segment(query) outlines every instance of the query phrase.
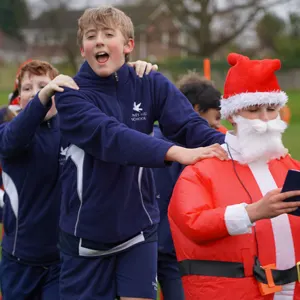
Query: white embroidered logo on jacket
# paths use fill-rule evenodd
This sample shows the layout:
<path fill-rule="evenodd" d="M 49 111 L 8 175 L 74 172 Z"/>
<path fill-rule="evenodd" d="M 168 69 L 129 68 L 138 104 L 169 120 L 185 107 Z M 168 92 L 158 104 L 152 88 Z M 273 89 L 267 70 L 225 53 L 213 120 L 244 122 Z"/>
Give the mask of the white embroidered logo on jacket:
<path fill-rule="evenodd" d="M 137 104 L 135 103 L 137 102 L 134 102 L 133 107 L 133 111 L 140 112 L 144 110 L 140 107 L 141 105 L 141 103 Z"/>
<path fill-rule="evenodd" d="M 133 112 L 131 118 L 131 119 L 133 122 L 142 121 L 146 121 L 147 119 L 147 112 L 143 112 L 143 108 L 141 107 L 142 103 L 138 103 L 134 102 L 133 105 Z"/>

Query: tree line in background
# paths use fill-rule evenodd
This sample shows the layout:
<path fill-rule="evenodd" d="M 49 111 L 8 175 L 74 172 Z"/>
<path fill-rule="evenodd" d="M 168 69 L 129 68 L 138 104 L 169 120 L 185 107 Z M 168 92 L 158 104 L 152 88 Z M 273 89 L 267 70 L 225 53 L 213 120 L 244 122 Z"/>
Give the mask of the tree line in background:
<path fill-rule="evenodd" d="M 24 0 L 0 0 L 0 29 L 4 32 L 13 37 L 20 39 L 22 39 L 21 30 L 23 27 L 27 25 L 30 19 L 30 10 L 26 1 Z"/>
<path fill-rule="evenodd" d="M 254 28 L 259 43 L 255 48 L 243 49 L 244 53 L 248 51 L 250 56 L 265 55 L 276 56 L 280 58 L 299 59 L 300 55 L 300 11 L 291 13 L 284 19 L 275 13 L 270 11 L 269 8 L 282 4 L 282 0 L 250 0 L 246 1 L 234 0 L 221 1 L 224 5 L 219 5 L 217 0 L 164 0 L 160 1 L 152 0 L 158 3 L 165 2 L 173 15 L 182 25 L 195 42 L 197 47 L 192 47 L 188 44 L 175 44 L 172 46 L 183 48 L 192 57 L 211 57 L 216 53 L 222 49 L 239 51 L 243 44 L 235 42 L 236 38 L 250 28 Z M 4 32 L 15 38 L 22 39 L 22 28 L 27 25 L 31 18 L 31 11 L 26 0 L 0 0 L 0 29 Z M 58 15 L 63 16 L 64 11 L 68 10 L 71 1 L 60 0 L 56 1 L 56 7 L 50 5 L 53 1 L 44 0 L 45 6 L 53 16 L 51 25 L 58 33 L 61 29 L 58 22 L 54 21 Z M 151 0 L 141 0 L 136 2 L 136 5 L 142 5 L 146 2 L 151 2 Z M 67 55 L 72 55 L 71 47 L 66 47 Z M 285 4 L 289 2 L 293 2 L 293 0 L 285 0 Z M 74 39 L 75 35 L 70 38 Z"/>
<path fill-rule="evenodd" d="M 270 53 L 275 55 L 281 58 L 288 58 L 291 60 L 299 60 L 300 56 L 300 13 L 290 13 L 287 20 L 281 18 L 275 14 L 267 13 L 259 20 L 256 26 L 256 31 L 259 41 L 260 47 L 261 47 Z"/>

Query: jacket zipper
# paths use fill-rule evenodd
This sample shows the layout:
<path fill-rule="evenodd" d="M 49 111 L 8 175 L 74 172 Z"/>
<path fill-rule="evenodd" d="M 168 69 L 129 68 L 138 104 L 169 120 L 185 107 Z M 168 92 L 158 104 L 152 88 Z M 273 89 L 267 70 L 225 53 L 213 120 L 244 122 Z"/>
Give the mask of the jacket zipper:
<path fill-rule="evenodd" d="M 116 97 L 119 109 L 120 116 L 121 118 L 121 123 L 123 120 L 122 110 L 121 107 L 120 102 L 118 96 L 118 86 L 119 78 L 117 72 L 115 72 L 114 75 L 116 83 Z"/>
<path fill-rule="evenodd" d="M 118 97 L 118 86 L 119 78 L 117 72 L 115 72 L 114 75 L 115 80 L 116 84 L 115 86 L 116 88 L 116 99 L 119 110 L 120 117 L 121 117 L 123 121 L 123 118 L 121 112 L 122 112 L 121 109 L 120 103 Z M 119 232 L 119 227 L 118 230 Z"/>
<path fill-rule="evenodd" d="M 114 75 L 116 82 L 117 84 L 119 80 L 117 72 L 115 72 Z"/>

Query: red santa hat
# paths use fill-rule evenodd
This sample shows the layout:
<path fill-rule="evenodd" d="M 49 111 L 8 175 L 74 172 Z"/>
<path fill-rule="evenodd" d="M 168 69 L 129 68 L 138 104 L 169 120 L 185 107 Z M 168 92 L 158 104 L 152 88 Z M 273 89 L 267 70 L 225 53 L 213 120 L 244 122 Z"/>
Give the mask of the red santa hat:
<path fill-rule="evenodd" d="M 254 105 L 273 104 L 284 106 L 288 99 L 286 93 L 282 91 L 278 83 L 275 73 L 275 71 L 279 70 L 281 66 L 280 60 L 276 59 L 252 60 L 245 56 L 231 52 L 228 56 L 228 62 L 231 66 L 227 74 L 224 86 L 224 94 L 221 101 L 221 113 L 223 118 L 227 118 L 240 110 Z"/>

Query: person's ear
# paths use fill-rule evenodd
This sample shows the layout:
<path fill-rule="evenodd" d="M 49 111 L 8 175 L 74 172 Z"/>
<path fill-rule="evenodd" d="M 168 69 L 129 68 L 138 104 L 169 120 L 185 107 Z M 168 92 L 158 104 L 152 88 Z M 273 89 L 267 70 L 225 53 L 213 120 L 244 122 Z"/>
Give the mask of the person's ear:
<path fill-rule="evenodd" d="M 200 105 L 199 104 L 195 104 L 194 106 L 193 104 L 194 111 L 200 114 Z"/>
<path fill-rule="evenodd" d="M 80 47 L 80 52 L 82 57 L 85 58 L 85 53 L 83 47 Z"/>
<path fill-rule="evenodd" d="M 124 52 L 125 56 L 127 54 L 129 54 L 133 51 L 134 47 L 134 41 L 133 39 L 129 39 L 125 45 L 124 46 Z"/>

